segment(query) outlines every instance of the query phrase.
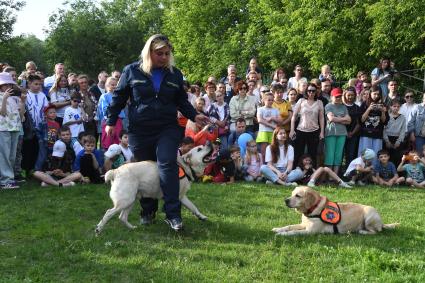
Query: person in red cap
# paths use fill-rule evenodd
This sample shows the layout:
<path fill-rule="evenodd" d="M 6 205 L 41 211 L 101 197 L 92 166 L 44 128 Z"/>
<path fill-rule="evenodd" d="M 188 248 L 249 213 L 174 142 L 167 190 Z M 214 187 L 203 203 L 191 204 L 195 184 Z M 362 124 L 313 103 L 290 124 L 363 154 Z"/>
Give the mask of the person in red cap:
<path fill-rule="evenodd" d="M 331 92 L 331 102 L 325 106 L 326 125 L 325 130 L 325 156 L 324 165 L 332 169 L 337 175 L 342 162 L 342 161 L 345 142 L 347 134 L 346 125 L 350 124 L 351 118 L 346 107 L 343 103 L 342 97 L 343 93 L 342 88 L 334 88 Z"/>

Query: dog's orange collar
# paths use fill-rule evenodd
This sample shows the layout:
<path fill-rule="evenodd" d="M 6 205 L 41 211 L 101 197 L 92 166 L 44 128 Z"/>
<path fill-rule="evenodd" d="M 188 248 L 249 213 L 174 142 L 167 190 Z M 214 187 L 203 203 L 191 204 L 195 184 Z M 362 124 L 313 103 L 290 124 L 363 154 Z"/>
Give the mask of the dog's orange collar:
<path fill-rule="evenodd" d="M 308 215 L 312 213 L 317 207 L 323 198 L 324 197 L 320 197 L 316 203 L 311 207 L 308 209 L 305 215 Z"/>

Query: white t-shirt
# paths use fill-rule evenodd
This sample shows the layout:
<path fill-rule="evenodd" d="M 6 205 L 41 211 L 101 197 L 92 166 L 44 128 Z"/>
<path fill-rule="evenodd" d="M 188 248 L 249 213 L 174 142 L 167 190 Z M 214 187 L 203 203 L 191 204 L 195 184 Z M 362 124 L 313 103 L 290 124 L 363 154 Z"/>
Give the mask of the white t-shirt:
<path fill-rule="evenodd" d="M 84 148 L 80 143 L 80 142 L 76 140 L 73 144 L 72 147 L 73 145 L 73 149 L 75 153 L 75 155 L 77 155 L 82 151 L 80 150 L 84 150 Z"/>
<path fill-rule="evenodd" d="M 50 93 L 51 103 L 53 103 L 71 101 L 69 90 L 65 88 L 60 90 L 57 92 Z M 69 106 L 64 106 L 60 108 L 56 108 L 57 117 L 59 117 L 63 118 L 64 117 L 65 109 Z"/>
<path fill-rule="evenodd" d="M 278 109 L 270 107 L 271 108 L 267 108 L 266 106 L 264 106 L 257 109 L 257 118 L 258 116 L 265 120 L 266 118 L 273 117 L 278 118 L 280 115 L 280 113 Z M 274 128 L 269 127 L 261 123 L 259 123 L 259 132 L 273 132 L 274 130 Z M 276 127 L 276 122 L 272 122 L 272 125 L 273 123 Z"/>
<path fill-rule="evenodd" d="M 357 165 L 361 165 L 359 166 L 364 167 L 365 165 L 364 161 L 363 161 L 362 157 L 355 158 L 357 159 L 352 160 L 347 169 L 345 173 L 344 172 L 344 176 L 349 176 L 350 172 L 356 169 Z"/>
<path fill-rule="evenodd" d="M 303 81 L 307 82 L 307 79 L 304 77 L 303 77 L 298 80 L 294 77 L 291 77 L 288 81 L 288 89 L 293 88 L 298 89 L 298 83 L 299 81 Z"/>
<path fill-rule="evenodd" d="M 76 108 L 70 106 L 65 109 L 63 124 L 66 124 L 67 122 L 80 120 L 82 116 L 82 111 L 80 107 Z M 77 123 L 69 126 L 70 130 L 71 130 L 71 134 L 73 138 L 76 138 L 80 132 L 84 131 L 84 127 L 83 123 L 77 124 Z"/>
<path fill-rule="evenodd" d="M 33 121 L 36 127 L 40 127 L 39 126 L 44 120 L 44 113 L 43 111 L 45 107 L 49 104 L 48 100 L 46 96 L 43 92 L 33 93 L 30 91 L 28 91 L 27 96 L 26 104 L 27 110 Z"/>
<path fill-rule="evenodd" d="M 294 148 L 290 145 L 288 145 L 288 152 L 286 155 L 284 151 L 284 147 L 283 145 L 279 147 L 280 150 L 279 157 L 276 163 L 272 164 L 276 167 L 287 168 L 288 161 L 293 161 L 294 159 Z M 272 156 L 270 146 L 269 144 L 266 149 L 265 161 L 266 163 L 271 162 L 272 162 Z"/>
<path fill-rule="evenodd" d="M 123 147 L 120 143 L 120 146 L 122 153 L 124 156 L 126 161 L 131 161 L 132 156 L 133 158 L 133 154 L 128 146 L 127 148 Z"/>
<path fill-rule="evenodd" d="M 401 105 L 399 112 L 401 114 L 406 118 L 406 132 L 407 130 L 407 126 L 410 120 L 411 119 L 410 114 L 414 111 L 418 104 L 414 103 L 415 104 L 410 105 L 406 103 L 402 104 L 404 105 Z"/>

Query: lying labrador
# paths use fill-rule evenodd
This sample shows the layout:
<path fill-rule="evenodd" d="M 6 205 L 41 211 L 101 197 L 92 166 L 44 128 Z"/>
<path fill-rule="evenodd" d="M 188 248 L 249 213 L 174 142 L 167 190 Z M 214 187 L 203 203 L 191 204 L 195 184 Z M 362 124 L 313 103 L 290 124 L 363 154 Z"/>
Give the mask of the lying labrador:
<path fill-rule="evenodd" d="M 302 224 L 291 225 L 279 228 L 271 229 L 279 235 L 289 236 L 292 235 L 303 235 L 321 233 L 342 233 L 357 232 L 361 234 L 374 234 L 385 229 L 394 229 L 399 224 L 383 224 L 380 216 L 376 209 L 370 206 L 353 203 L 337 203 L 329 202 L 326 197 L 321 196 L 317 191 L 305 186 L 295 187 L 290 198 L 285 199 L 285 202 L 288 207 L 293 208 L 302 213 Z"/>
<path fill-rule="evenodd" d="M 130 229 L 137 228 L 128 222 L 128 216 L 136 199 L 141 196 L 151 198 L 162 199 L 162 191 L 160 187 L 159 173 L 157 163 L 152 161 L 143 161 L 139 162 L 126 164 L 114 170 L 109 170 L 105 175 L 105 182 L 111 182 L 110 198 L 113 200 L 114 207 L 106 211 L 104 216 L 97 226 L 95 231 L 98 235 L 107 223 L 115 214 L 120 213 L 119 219 Z M 178 158 L 178 162 L 184 173 L 180 178 L 180 192 L 179 197 L 182 204 L 201 220 L 207 219 L 188 198 L 186 195 L 194 178 L 193 173 L 198 177 L 202 176 L 205 168 L 211 161 L 212 146 L 209 144 L 196 147 L 184 155 Z"/>

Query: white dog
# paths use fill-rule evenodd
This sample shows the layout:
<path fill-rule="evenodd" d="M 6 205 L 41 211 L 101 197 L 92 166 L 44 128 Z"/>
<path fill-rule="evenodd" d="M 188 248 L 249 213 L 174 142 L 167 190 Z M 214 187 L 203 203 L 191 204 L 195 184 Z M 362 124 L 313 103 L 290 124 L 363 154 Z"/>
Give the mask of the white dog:
<path fill-rule="evenodd" d="M 117 169 L 108 171 L 105 176 L 105 182 L 111 182 L 110 198 L 113 200 L 114 207 L 106 211 L 104 216 L 97 226 L 95 232 L 100 233 L 107 222 L 116 214 L 120 212 L 119 218 L 128 228 L 132 229 L 137 228 L 128 222 L 128 216 L 136 199 L 141 196 L 149 198 L 161 199 L 163 195 L 160 187 L 159 170 L 156 162 L 150 161 L 143 161 L 141 162 L 125 164 Z M 198 177 L 202 176 L 205 168 L 212 160 L 210 157 L 212 152 L 212 146 L 209 144 L 196 147 L 184 155 L 178 158 L 178 163 L 184 171 L 185 175 L 180 178 L 180 190 L 179 197 L 182 204 L 201 220 L 207 219 L 188 198 L 186 195 L 193 180 L 193 173 Z"/>
<path fill-rule="evenodd" d="M 295 187 L 290 198 L 285 199 L 285 202 L 288 207 L 293 208 L 302 213 L 302 223 L 278 228 L 271 229 L 279 235 L 291 236 L 289 235 L 304 235 L 320 233 L 342 233 L 357 232 L 361 234 L 374 234 L 385 229 L 394 229 L 399 224 L 383 224 L 380 216 L 376 209 L 370 206 L 353 203 L 333 203 L 328 201 L 326 197 L 321 197 L 317 191 L 305 186 Z"/>

